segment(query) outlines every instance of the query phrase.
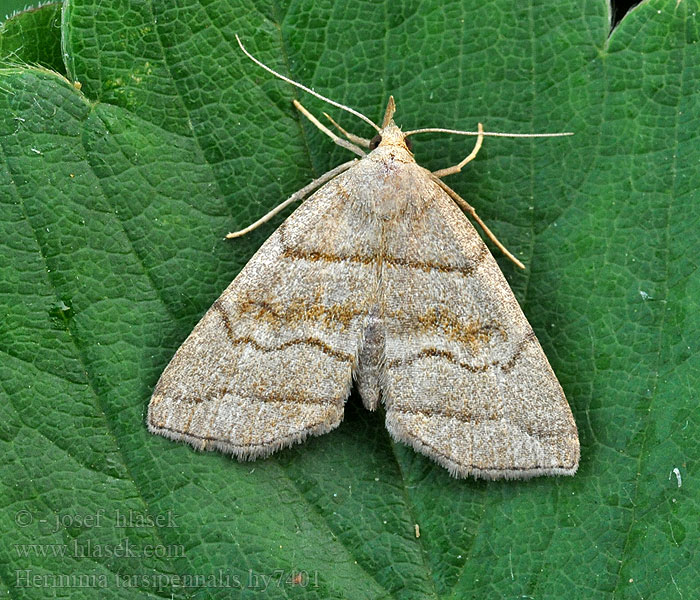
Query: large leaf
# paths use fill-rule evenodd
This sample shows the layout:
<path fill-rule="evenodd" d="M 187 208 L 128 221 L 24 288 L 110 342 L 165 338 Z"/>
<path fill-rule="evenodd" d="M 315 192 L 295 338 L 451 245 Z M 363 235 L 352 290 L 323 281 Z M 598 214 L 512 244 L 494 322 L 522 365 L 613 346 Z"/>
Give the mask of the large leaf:
<path fill-rule="evenodd" d="M 69 82 L 51 71 L 17 66 L 0 73 L 1 218 L 0 463 L 0 591 L 17 598 L 264 597 L 371 598 L 692 598 L 698 581 L 698 416 L 700 309 L 698 206 L 700 38 L 697 1 L 650 1 L 630 13 L 611 36 L 606 2 L 296 2 L 259 9 L 253 3 L 125 2 L 67 2 L 61 32 Z M 498 257 L 569 398 L 582 440 L 581 468 L 574 478 L 543 478 L 527 482 L 455 480 L 432 462 L 389 439 L 379 414 L 367 413 L 353 396 L 340 429 L 258 462 L 246 464 L 147 434 L 143 415 L 154 384 L 180 342 L 282 217 L 240 240 L 225 242 L 222 235 L 253 221 L 304 184 L 349 156 L 296 114 L 289 101 L 300 92 L 266 74 L 240 54 L 235 32 L 269 65 L 378 120 L 390 92 L 398 99 L 397 122 L 407 128 L 434 126 L 515 131 L 575 131 L 574 137 L 534 141 L 490 139 L 467 170 L 449 180 L 529 268 L 522 273 Z M 433 134 L 416 140 L 416 159 L 434 170 L 458 162 L 472 147 L 466 139 Z M 345 113 L 332 114 L 362 136 L 373 132 Z M 302 100 L 317 114 L 329 107 L 306 95 Z"/>
<path fill-rule="evenodd" d="M 3 63 L 30 64 L 41 65 L 61 73 L 65 73 L 61 50 L 60 27 L 62 3 L 58 2 L 51 2 L 43 5 L 39 8 L 28 9 L 14 14 L 6 21 L 0 25 L 0 59 Z"/>

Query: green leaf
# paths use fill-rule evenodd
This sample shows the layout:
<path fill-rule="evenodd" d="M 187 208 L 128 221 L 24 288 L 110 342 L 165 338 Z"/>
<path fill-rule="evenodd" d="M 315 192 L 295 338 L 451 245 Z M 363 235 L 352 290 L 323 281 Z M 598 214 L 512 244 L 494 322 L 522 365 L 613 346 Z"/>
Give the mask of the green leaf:
<path fill-rule="evenodd" d="M 0 25 L 0 63 L 19 63 L 40 65 L 65 75 L 65 69 L 61 52 L 61 2 L 52 2 L 36 8 L 31 8 L 17 13 Z"/>
<path fill-rule="evenodd" d="M 630 13 L 610 35 L 607 2 L 293 2 L 260 9 L 251 3 L 123 2 L 67 2 L 61 28 L 68 78 L 83 83 L 80 90 L 55 73 L 27 65 L 0 71 L 0 311 L 0 499 L 0 590 L 12 597 L 174 598 L 692 598 L 699 578 L 697 389 L 700 385 L 699 103 L 700 53 L 697 1 L 648 1 Z M 397 123 L 405 128 L 431 126 L 517 132 L 574 131 L 574 137 L 538 140 L 488 139 L 476 160 L 449 181 L 529 269 L 522 273 L 498 257 L 570 400 L 582 441 L 582 464 L 576 477 L 494 482 L 451 479 L 445 470 L 388 437 L 379 414 L 366 412 L 353 396 L 338 430 L 255 463 L 242 463 L 147 434 L 144 412 L 158 376 L 191 328 L 284 216 L 237 241 L 223 241 L 224 233 L 243 227 L 348 155 L 295 113 L 290 100 L 298 96 L 315 115 L 326 111 L 360 136 L 373 132 L 353 118 L 272 78 L 241 55 L 235 33 L 268 65 L 379 121 L 389 94 L 397 98 Z M 455 164 L 472 149 L 470 139 L 427 134 L 415 140 L 416 160 L 431 170 Z"/>

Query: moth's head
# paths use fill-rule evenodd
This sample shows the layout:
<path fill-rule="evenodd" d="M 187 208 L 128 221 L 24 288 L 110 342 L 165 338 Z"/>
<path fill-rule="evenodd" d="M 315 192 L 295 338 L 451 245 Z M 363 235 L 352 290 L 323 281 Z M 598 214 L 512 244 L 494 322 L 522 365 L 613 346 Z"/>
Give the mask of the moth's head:
<path fill-rule="evenodd" d="M 380 147 L 398 147 L 403 149 L 412 154 L 411 151 L 412 146 L 410 138 L 404 134 L 398 126 L 393 122 L 393 115 L 396 109 L 395 103 L 392 95 L 388 103 L 382 125 L 378 133 L 370 142 L 369 149 L 373 150 Z"/>

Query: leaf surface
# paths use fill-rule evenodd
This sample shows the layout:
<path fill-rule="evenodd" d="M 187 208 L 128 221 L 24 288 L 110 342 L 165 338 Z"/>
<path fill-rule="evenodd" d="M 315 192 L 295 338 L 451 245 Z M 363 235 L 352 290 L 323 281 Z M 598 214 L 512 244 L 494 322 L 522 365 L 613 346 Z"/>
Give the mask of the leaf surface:
<path fill-rule="evenodd" d="M 649 598 L 693 597 L 698 579 L 698 412 L 700 317 L 698 163 L 700 52 L 697 2 L 649 1 L 631 12 L 611 35 L 606 2 L 284 3 L 261 9 L 252 3 L 120 2 L 67 2 L 61 21 L 67 79 L 33 65 L 16 65 L 0 71 L 0 311 L 0 499 L 0 589 L 11 597 L 132 598 L 254 598 Z M 368 413 L 351 397 L 343 424 L 335 431 L 255 463 L 240 463 L 147 434 L 144 409 L 160 373 L 193 326 L 285 215 L 237 241 L 223 241 L 225 233 L 247 225 L 348 155 L 296 113 L 290 99 L 297 97 L 317 116 L 325 111 L 363 137 L 373 134 L 364 124 L 269 76 L 241 55 L 234 36 L 237 32 L 254 54 L 273 68 L 379 121 L 389 94 L 397 100 L 396 122 L 406 129 L 429 126 L 518 132 L 574 131 L 573 137 L 544 140 L 488 139 L 476 160 L 449 181 L 529 269 L 522 273 L 496 255 L 568 396 L 583 444 L 580 470 L 574 478 L 543 478 L 526 482 L 453 480 L 444 469 L 389 439 L 379 413 Z M 417 162 L 433 170 L 455 164 L 471 151 L 472 139 L 427 134 L 414 140 Z"/>

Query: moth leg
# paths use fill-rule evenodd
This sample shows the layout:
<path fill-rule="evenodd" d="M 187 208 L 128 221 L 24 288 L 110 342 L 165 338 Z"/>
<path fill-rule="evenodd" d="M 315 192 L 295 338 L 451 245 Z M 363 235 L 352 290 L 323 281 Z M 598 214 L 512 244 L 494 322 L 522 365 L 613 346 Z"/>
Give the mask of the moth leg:
<path fill-rule="evenodd" d="M 457 173 L 468 163 L 476 157 L 483 143 L 484 133 L 483 126 L 480 122 L 478 125 L 478 136 L 473 150 L 466 158 L 456 165 L 433 172 L 433 175 L 438 178 Z"/>
<path fill-rule="evenodd" d="M 278 213 L 292 203 L 302 199 L 314 190 L 348 169 L 356 163 L 358 159 L 353 159 L 332 169 L 299 190 L 283 202 L 255 222 L 243 229 L 235 232 L 228 233 L 225 238 L 229 239 L 239 237 L 255 229 L 269 220 Z"/>
<path fill-rule="evenodd" d="M 366 148 L 370 148 L 370 140 L 366 138 L 361 137 L 351 133 L 346 130 L 333 119 L 328 113 L 324 112 L 324 116 L 332 123 L 334 127 L 340 131 L 349 141 L 355 144 Z"/>
<path fill-rule="evenodd" d="M 515 257 L 497 238 L 480 218 L 473 207 L 469 204 L 441 180 L 436 178 L 435 181 L 451 198 L 477 222 L 489 238 L 503 253 L 509 259 L 521 269 L 525 269 L 524 264 Z M 473 153 L 474 155 L 478 151 L 477 147 Z M 480 123 L 479 130 L 482 131 Z"/>
<path fill-rule="evenodd" d="M 319 129 L 333 140 L 337 144 L 363 157 L 365 156 L 365 152 L 357 146 L 341 138 L 335 134 L 319 121 L 306 109 L 301 104 L 298 100 L 294 99 L 293 102 L 294 106 Z"/>

